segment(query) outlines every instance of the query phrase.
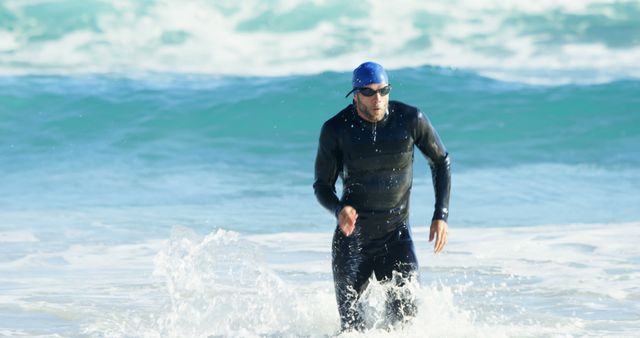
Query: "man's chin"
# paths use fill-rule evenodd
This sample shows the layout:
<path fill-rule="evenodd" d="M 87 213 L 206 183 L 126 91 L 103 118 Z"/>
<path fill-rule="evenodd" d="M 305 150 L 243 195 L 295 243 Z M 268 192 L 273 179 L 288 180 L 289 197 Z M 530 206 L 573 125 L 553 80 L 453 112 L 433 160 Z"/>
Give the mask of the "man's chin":
<path fill-rule="evenodd" d="M 379 119 L 381 119 L 385 114 L 385 110 L 383 109 L 376 109 L 372 110 L 373 115 Z"/>
<path fill-rule="evenodd" d="M 386 110 L 380 109 L 372 109 L 370 110 L 365 110 L 362 114 L 367 117 L 366 118 L 368 121 L 373 122 L 379 121 L 383 119 L 385 114 Z"/>

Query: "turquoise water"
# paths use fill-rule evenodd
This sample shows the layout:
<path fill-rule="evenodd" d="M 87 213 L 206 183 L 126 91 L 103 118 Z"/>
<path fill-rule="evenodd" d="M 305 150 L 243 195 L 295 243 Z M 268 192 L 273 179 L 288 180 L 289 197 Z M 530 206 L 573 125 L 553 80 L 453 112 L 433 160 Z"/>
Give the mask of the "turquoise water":
<path fill-rule="evenodd" d="M 0 84 L 4 121 L 0 122 L 5 193 L 0 198 L 5 210 L 21 210 L 33 208 L 108 208 L 153 207 L 162 205 L 198 208 L 210 221 L 222 219 L 234 223 L 234 230 L 266 232 L 298 229 L 303 223 L 306 230 L 327 229 L 312 195 L 313 165 L 320 124 L 350 102 L 343 97 L 349 77 L 348 73 L 326 73 L 308 76 L 237 78 L 173 75 L 157 75 L 140 80 L 106 76 L 56 77 L 17 76 L 3 78 Z M 460 226 L 525 225 L 582 222 L 622 222 L 638 220 L 640 150 L 640 95 L 640 82 L 624 81 L 595 85 L 536 86 L 512 84 L 491 80 L 468 72 L 422 67 L 392 71 L 393 98 L 417 105 L 427 112 L 454 158 L 455 189 L 462 192 L 453 195 L 452 221 Z M 432 199 L 426 161 L 417 156 L 416 177 L 416 222 L 426 223 Z M 263 215 L 237 220 L 233 214 L 255 201 L 272 217 L 269 224 L 255 224 Z M 282 221 L 293 195 L 300 221 Z M 170 223 L 169 219 L 162 212 L 154 222 Z"/>
<path fill-rule="evenodd" d="M 183 337 L 234 336 L 331 336 L 339 327 L 330 267 L 330 241 L 335 219 L 318 205 L 312 192 L 313 165 L 321 123 L 349 104 L 350 70 L 365 60 L 374 59 L 388 67 L 393 98 L 420 107 L 432 121 L 454 160 L 450 224 L 451 240 L 444 254 L 433 256 L 426 229 L 432 213 L 433 190 L 426 160 L 416 153 L 411 216 L 421 270 L 418 321 L 395 333 L 408 337 L 487 337 L 634 336 L 640 329 L 638 227 L 640 223 L 640 33 L 640 5 L 634 1 L 580 1 L 520 3 L 458 1 L 418 3 L 343 2 L 249 1 L 242 2 L 170 1 L 0 1 L 0 261 L 0 336 Z M 375 283 L 363 301 L 375 309 L 386 289 Z M 385 330 L 371 330 L 366 336 L 387 336 Z"/>

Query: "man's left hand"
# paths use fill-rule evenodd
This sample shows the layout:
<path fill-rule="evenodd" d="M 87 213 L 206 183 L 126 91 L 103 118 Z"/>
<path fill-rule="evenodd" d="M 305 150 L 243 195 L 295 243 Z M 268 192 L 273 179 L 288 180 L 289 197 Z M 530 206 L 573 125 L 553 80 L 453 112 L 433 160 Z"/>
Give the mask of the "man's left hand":
<path fill-rule="evenodd" d="M 434 251 L 436 254 L 442 251 L 447 243 L 448 235 L 448 224 L 443 220 L 433 220 L 431 225 L 430 230 L 429 242 L 433 241 L 435 236 L 436 241 L 434 247 Z"/>

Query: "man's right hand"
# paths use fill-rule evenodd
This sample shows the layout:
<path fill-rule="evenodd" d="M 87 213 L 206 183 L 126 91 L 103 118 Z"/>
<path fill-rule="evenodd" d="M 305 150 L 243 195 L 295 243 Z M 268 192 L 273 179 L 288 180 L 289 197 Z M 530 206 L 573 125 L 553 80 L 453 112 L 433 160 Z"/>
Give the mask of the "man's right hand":
<path fill-rule="evenodd" d="M 353 207 L 346 205 L 341 210 L 338 217 L 338 221 L 341 232 L 346 236 L 350 236 L 354 232 L 355 228 L 355 224 L 358 217 L 358 215 L 356 211 Z"/>

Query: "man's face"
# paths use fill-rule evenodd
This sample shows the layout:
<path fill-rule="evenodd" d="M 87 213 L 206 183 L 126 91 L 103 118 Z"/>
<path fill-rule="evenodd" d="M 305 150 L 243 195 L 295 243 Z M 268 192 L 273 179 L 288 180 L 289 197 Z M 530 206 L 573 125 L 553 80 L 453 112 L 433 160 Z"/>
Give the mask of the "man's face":
<path fill-rule="evenodd" d="M 387 110 L 389 99 L 389 95 L 381 95 L 378 91 L 373 95 L 368 97 L 364 95 L 359 91 L 357 91 L 354 99 L 359 116 L 370 122 L 376 122 L 383 119 Z M 370 84 L 365 87 L 377 91 L 389 85 L 387 84 Z"/>

